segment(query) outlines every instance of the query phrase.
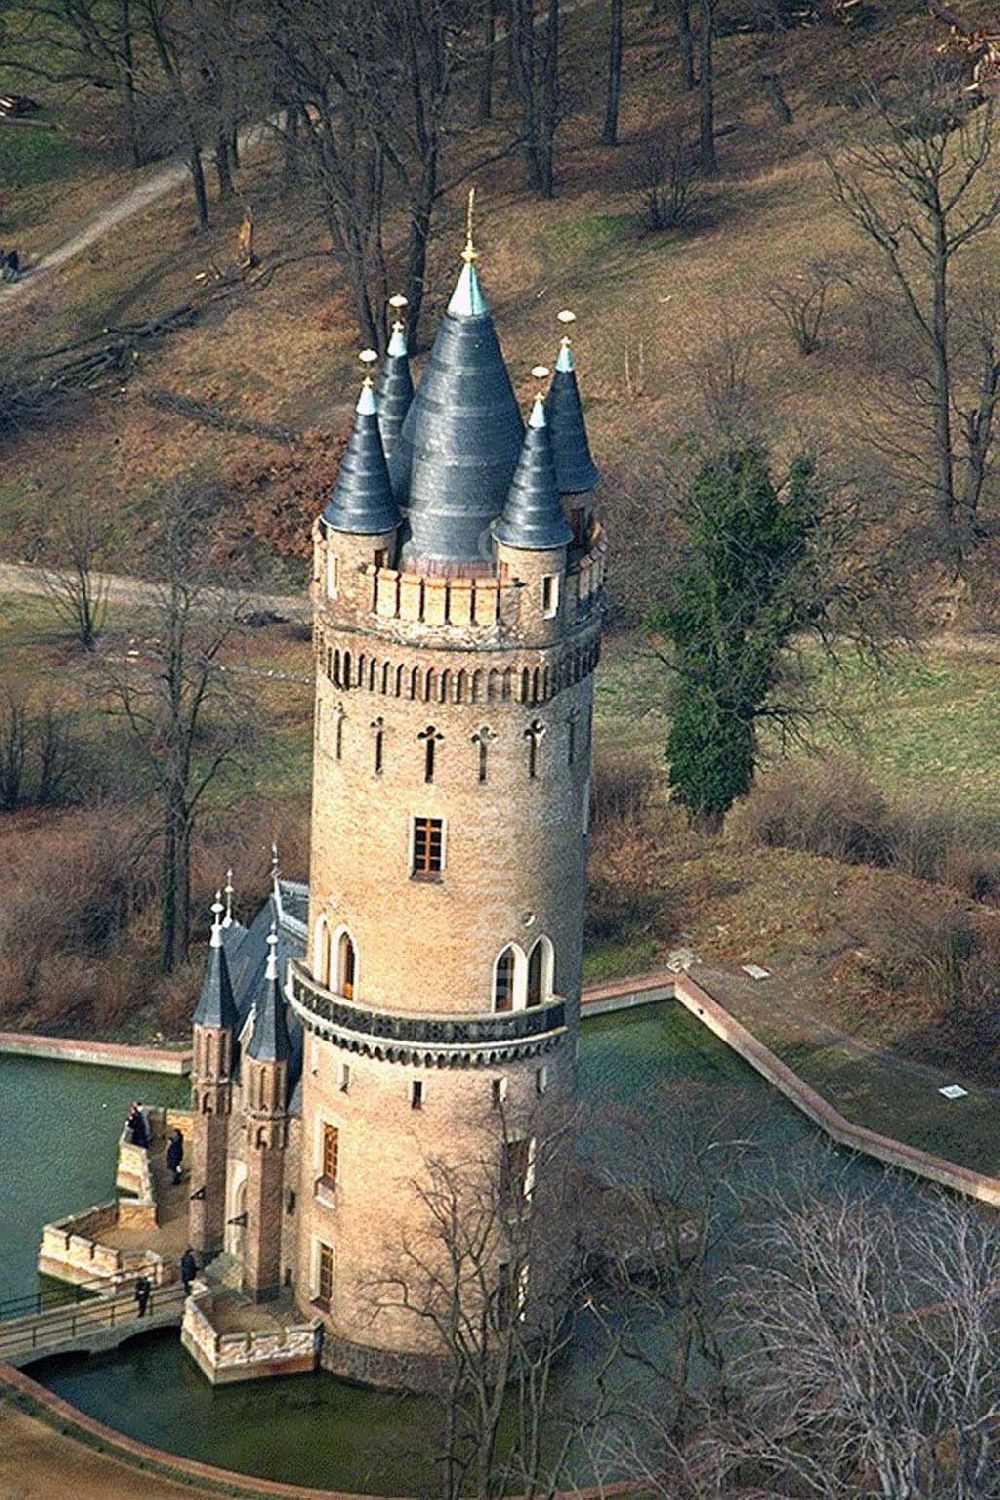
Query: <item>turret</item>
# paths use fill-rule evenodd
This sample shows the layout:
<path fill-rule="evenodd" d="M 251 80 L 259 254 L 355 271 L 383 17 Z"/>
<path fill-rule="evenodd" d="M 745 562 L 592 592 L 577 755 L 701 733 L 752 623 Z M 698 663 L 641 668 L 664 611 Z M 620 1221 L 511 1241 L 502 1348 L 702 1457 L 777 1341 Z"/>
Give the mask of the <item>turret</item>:
<path fill-rule="evenodd" d="M 324 510 L 317 544 L 320 553 L 316 574 L 325 578 L 325 592 L 331 597 L 356 588 L 359 570 L 367 565 L 386 566 L 394 562 L 398 529 L 403 521 L 393 493 L 379 426 L 379 404 L 370 374 L 366 375 L 355 409 L 355 421 L 331 497 Z M 375 359 L 373 351 L 363 351 L 361 358 L 368 364 Z"/>
<path fill-rule="evenodd" d="M 553 378 L 544 404 L 549 425 L 559 493 L 563 497 L 576 545 L 581 547 L 586 543 L 590 517 L 590 495 L 599 482 L 599 473 L 591 457 L 571 342 L 568 332 L 562 338 Z M 575 315 L 567 309 L 557 315 L 567 329 L 575 320 Z"/>
<path fill-rule="evenodd" d="M 565 518 L 558 488 L 549 429 L 546 420 L 543 399 L 540 393 L 535 398 L 518 463 L 501 515 L 493 526 L 500 577 L 505 582 L 522 584 L 519 617 L 521 629 L 541 644 L 558 636 L 562 623 L 565 592 L 567 548 L 574 538 Z M 542 379 L 550 372 L 539 366 L 533 373 Z"/>
<path fill-rule="evenodd" d="M 429 574 L 488 572 L 491 567 L 490 525 L 501 509 L 516 466 L 523 434 L 522 420 L 475 264 L 477 256 L 469 234 L 463 255 L 463 267 L 391 459 L 394 490 L 408 510 L 409 533 L 402 549 L 403 564 Z"/>
<path fill-rule="evenodd" d="M 235 1059 L 235 1039 L 239 1024 L 223 937 L 223 906 L 218 892 L 212 907 L 213 921 L 206 971 L 193 1022 L 192 1107 L 193 1114 L 192 1169 L 192 1191 L 189 1214 L 189 1235 L 193 1248 L 205 1252 L 221 1247 L 224 1229 L 227 1140 Z"/>
<path fill-rule="evenodd" d="M 410 366 L 408 345 L 401 314 L 408 301 L 402 294 L 396 294 L 388 300 L 397 315 L 393 322 L 387 353 L 378 386 L 378 423 L 386 458 L 391 456 L 414 396 L 414 386 Z"/>
<path fill-rule="evenodd" d="M 268 955 L 264 975 L 254 1002 L 251 1032 L 244 1054 L 241 1078 L 246 1129 L 247 1213 L 244 1267 L 244 1290 L 258 1300 L 278 1294 L 281 1283 L 281 1252 L 284 1155 L 288 1140 L 288 1075 L 291 1047 L 278 968 L 276 928 L 273 924 L 267 939 Z"/>

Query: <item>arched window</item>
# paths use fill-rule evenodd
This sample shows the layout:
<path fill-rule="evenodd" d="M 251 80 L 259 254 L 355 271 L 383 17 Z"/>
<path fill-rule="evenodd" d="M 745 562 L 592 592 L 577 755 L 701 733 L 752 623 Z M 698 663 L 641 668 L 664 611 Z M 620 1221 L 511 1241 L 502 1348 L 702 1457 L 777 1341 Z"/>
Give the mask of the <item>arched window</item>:
<path fill-rule="evenodd" d="M 513 946 L 508 946 L 501 952 L 496 961 L 494 972 L 493 999 L 493 1009 L 498 1012 L 510 1012 L 514 1007 L 514 1002 L 516 967 L 516 954 Z"/>
<path fill-rule="evenodd" d="M 342 928 L 338 936 L 337 945 L 337 992 L 349 1000 L 354 998 L 356 979 L 356 954 L 353 940 L 348 932 Z"/>
<path fill-rule="evenodd" d="M 528 961 L 526 1005 L 531 1008 L 541 1005 L 551 999 L 554 985 L 554 952 L 550 940 L 543 935 L 537 940 L 530 953 Z"/>
<path fill-rule="evenodd" d="M 331 937 L 329 923 L 325 915 L 321 915 L 317 920 L 314 939 L 313 974 L 317 982 L 325 988 L 329 988 L 330 982 L 331 950 Z"/>

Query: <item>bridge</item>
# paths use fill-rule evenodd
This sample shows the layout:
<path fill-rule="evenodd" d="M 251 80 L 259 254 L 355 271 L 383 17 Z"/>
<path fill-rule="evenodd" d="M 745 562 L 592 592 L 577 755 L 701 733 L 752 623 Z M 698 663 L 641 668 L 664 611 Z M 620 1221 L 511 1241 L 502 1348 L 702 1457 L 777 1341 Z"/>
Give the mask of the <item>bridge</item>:
<path fill-rule="evenodd" d="M 86 1299 L 0 1320 L 0 1360 L 18 1369 L 44 1357 L 73 1353 L 96 1353 L 115 1348 L 135 1335 L 167 1327 L 179 1327 L 183 1316 L 185 1297 L 183 1286 L 176 1282 L 153 1288 L 145 1316 L 140 1318 L 132 1289 L 93 1296 Z"/>

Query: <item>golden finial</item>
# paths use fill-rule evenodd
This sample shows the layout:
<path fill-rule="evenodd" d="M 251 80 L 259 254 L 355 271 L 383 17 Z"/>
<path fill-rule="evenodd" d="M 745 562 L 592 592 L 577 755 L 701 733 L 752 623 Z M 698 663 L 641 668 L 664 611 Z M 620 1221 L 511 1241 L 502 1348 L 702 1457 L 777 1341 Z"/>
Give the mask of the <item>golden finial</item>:
<path fill-rule="evenodd" d="M 466 240 L 462 255 L 463 260 L 469 265 L 478 257 L 474 245 L 474 236 L 473 231 L 475 195 L 476 190 L 474 186 L 469 191 L 467 204 L 466 227 Z"/>
<path fill-rule="evenodd" d="M 373 368 L 378 359 L 378 354 L 374 349 L 366 348 L 359 352 L 359 359 L 362 363 L 365 372 L 364 383 L 367 387 L 373 385 L 372 372 Z"/>
<path fill-rule="evenodd" d="M 533 378 L 540 382 L 544 381 L 551 373 L 549 367 L 542 365 L 536 365 L 530 372 Z M 537 393 L 539 397 L 543 397 L 543 393 L 540 388 Z"/>
<path fill-rule="evenodd" d="M 576 314 L 572 311 L 568 309 L 563 309 L 557 313 L 557 320 L 564 325 L 564 333 L 561 341 L 564 346 L 568 346 L 570 342 L 570 330 L 571 326 L 576 320 Z"/>
<path fill-rule="evenodd" d="M 393 331 L 402 331 L 404 327 L 402 319 L 403 310 L 408 306 L 408 299 L 403 293 L 397 293 L 389 297 L 388 304 L 394 311 L 395 317 L 392 325 Z"/>

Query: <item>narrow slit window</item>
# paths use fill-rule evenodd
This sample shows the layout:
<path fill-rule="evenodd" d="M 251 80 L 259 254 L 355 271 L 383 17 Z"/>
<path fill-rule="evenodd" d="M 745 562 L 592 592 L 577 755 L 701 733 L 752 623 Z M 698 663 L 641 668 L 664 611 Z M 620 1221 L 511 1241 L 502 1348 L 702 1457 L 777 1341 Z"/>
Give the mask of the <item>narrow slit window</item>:
<path fill-rule="evenodd" d="M 351 1070 L 350 1065 L 346 1063 L 342 1063 L 340 1069 L 340 1091 L 344 1093 L 348 1093 L 350 1089 L 351 1079 Z"/>
<path fill-rule="evenodd" d="M 546 1092 L 548 1085 L 548 1070 L 545 1065 L 536 1070 L 536 1091 L 540 1096 Z"/>
<path fill-rule="evenodd" d="M 332 1299 L 333 1285 L 333 1252 L 330 1246 L 320 1243 L 319 1248 L 319 1273 L 318 1300 L 325 1308 L 329 1308 Z"/>
<path fill-rule="evenodd" d="M 503 1078 L 493 1079 L 491 1086 L 491 1095 L 493 1108 L 497 1109 L 501 1107 L 506 1097 L 507 1087 L 507 1081 Z"/>
<path fill-rule="evenodd" d="M 510 1012 L 513 1008 L 516 962 L 515 953 L 513 947 L 507 947 L 501 953 L 496 962 L 494 980 L 494 1010 L 498 1012 Z"/>
<path fill-rule="evenodd" d="M 443 738 L 433 725 L 428 725 L 426 729 L 418 733 L 418 739 L 424 744 L 424 782 L 430 784 L 434 782 L 436 755 L 436 748 Z"/>
<path fill-rule="evenodd" d="M 472 743 L 477 747 L 478 755 L 478 782 L 482 784 L 486 783 L 488 776 L 489 747 L 496 736 L 488 726 L 484 725 L 472 736 Z"/>
<path fill-rule="evenodd" d="M 542 612 L 544 618 L 553 618 L 558 614 L 560 591 L 559 587 L 560 581 L 560 575 L 545 575 L 542 580 Z"/>
<path fill-rule="evenodd" d="M 384 767 L 384 747 L 385 733 L 384 722 L 381 717 L 377 717 L 372 723 L 371 727 L 374 741 L 374 774 L 378 776 L 382 774 Z"/>
<path fill-rule="evenodd" d="M 540 769 L 540 756 L 541 742 L 545 732 L 545 728 L 541 721 L 536 719 L 528 727 L 524 732 L 528 747 L 528 771 L 530 779 L 537 779 Z"/>
<path fill-rule="evenodd" d="M 578 715 L 576 711 L 570 714 L 567 723 L 568 734 L 567 745 L 567 762 L 570 767 L 574 765 L 576 754 L 576 744 Z"/>
<path fill-rule="evenodd" d="M 424 1085 L 422 1080 L 416 1079 L 411 1082 L 411 1107 L 415 1110 L 421 1109 L 424 1101 Z"/>

